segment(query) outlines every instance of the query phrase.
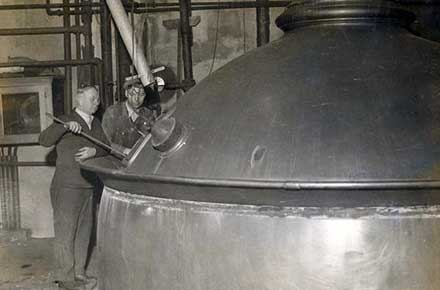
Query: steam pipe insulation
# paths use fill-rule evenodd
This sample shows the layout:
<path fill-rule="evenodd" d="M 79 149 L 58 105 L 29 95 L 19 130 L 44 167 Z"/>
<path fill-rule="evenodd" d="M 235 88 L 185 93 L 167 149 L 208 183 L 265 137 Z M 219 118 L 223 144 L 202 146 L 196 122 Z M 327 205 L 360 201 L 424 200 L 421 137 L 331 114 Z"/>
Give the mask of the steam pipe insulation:
<path fill-rule="evenodd" d="M 144 54 L 140 45 L 133 38 L 133 29 L 129 22 L 128 16 L 125 10 L 123 5 L 120 0 L 105 0 L 113 17 L 115 23 L 120 33 L 122 39 L 126 47 L 132 61 L 136 69 L 139 76 L 144 87 L 154 84 L 154 78 L 150 69 L 146 61 L 146 58 Z"/>

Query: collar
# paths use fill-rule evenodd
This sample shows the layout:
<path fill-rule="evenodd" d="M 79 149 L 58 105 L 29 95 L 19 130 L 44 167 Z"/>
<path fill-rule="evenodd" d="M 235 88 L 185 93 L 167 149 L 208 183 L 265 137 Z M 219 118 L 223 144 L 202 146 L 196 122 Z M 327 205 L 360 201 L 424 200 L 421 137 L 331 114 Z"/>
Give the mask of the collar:
<path fill-rule="evenodd" d="M 85 121 L 91 131 L 91 125 L 93 121 L 94 118 L 93 115 L 90 115 L 84 112 L 78 108 L 75 108 L 75 112 Z"/>
<path fill-rule="evenodd" d="M 138 117 L 139 116 L 137 112 L 129 105 L 127 101 L 125 102 L 125 106 L 126 106 L 129 118 L 134 122 Z"/>

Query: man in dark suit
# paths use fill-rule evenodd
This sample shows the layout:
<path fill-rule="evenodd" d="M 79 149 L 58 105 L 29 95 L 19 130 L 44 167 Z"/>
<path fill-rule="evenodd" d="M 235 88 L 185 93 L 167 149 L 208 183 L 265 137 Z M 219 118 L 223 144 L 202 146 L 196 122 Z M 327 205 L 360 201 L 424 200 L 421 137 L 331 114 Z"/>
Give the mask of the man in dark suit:
<path fill-rule="evenodd" d="M 92 198 L 97 182 L 97 177 L 94 173 L 81 170 L 78 162 L 89 158 L 107 155 L 107 151 L 78 134 L 82 131 L 94 137 L 107 144 L 109 143 L 99 121 L 93 117 L 100 103 L 98 91 L 95 87 L 86 87 L 78 90 L 76 98 L 78 104 L 73 113 L 59 117 L 66 125 L 54 123 L 42 132 L 39 139 L 40 144 L 47 147 L 56 145 L 57 157 L 55 173 L 51 185 L 51 200 L 53 208 L 54 218 L 55 240 L 54 242 L 57 278 L 61 287 L 69 289 L 81 289 L 81 285 L 88 285 L 92 282 L 90 278 L 86 276 L 86 268 L 87 252 L 90 240 L 93 219 L 92 206 Z"/>

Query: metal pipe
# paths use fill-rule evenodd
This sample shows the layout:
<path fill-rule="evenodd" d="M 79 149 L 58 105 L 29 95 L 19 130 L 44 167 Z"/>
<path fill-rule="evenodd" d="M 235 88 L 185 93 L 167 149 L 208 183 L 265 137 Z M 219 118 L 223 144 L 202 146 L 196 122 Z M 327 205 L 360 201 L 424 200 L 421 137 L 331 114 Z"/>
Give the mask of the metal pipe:
<path fill-rule="evenodd" d="M 0 5 L 0 11 L 5 10 L 15 10 L 46 9 L 78 8 L 88 6 L 91 8 L 100 8 L 101 4 L 96 2 L 82 3 L 70 3 L 69 5 L 65 5 L 60 3 L 50 3 L 50 0 L 47 0 L 47 4 L 20 4 L 4 5 Z M 178 7 L 179 3 L 175 2 L 171 3 L 141 3 L 135 2 L 135 12 L 140 9 L 151 8 Z M 215 6 L 219 4 L 231 6 L 246 4 L 252 4 L 256 2 L 252 1 L 240 1 L 234 2 L 230 1 L 220 2 L 202 1 L 192 3 L 193 6 L 204 6 L 211 5 Z M 440 5 L 440 3 L 433 2 L 429 3 L 420 3 L 413 1 L 407 2 L 414 5 L 424 5 L 429 6 Z M 272 4 L 273 3 L 286 3 L 284 6 L 288 5 L 292 1 L 267 1 Z M 130 2 L 123 7 L 127 10 L 131 10 L 131 6 Z M 50 11 L 50 13 L 56 12 L 62 14 L 62 10 L 57 11 Z M 100 13 L 99 9 L 94 9 L 94 13 Z M 272 7 L 283 7 L 281 6 L 269 6 Z M 254 6 L 248 8 L 256 8 Z"/>
<path fill-rule="evenodd" d="M 256 15 L 257 37 L 257 47 L 269 43 L 270 39 L 270 21 L 269 8 L 267 7 L 257 7 L 256 10 Z M 268 0 L 256 0 L 256 4 L 264 4 L 268 2 Z"/>
<path fill-rule="evenodd" d="M 47 27 L 25 28 L 18 28 L 10 29 L 12 28 L 4 29 L 0 29 L 0 35 L 4 36 L 15 35 L 31 35 L 50 34 L 54 34 L 77 33 L 82 33 L 84 32 L 84 28 L 80 26 L 73 26 L 68 28 L 64 27 Z"/>
<path fill-rule="evenodd" d="M 211 6 L 223 5 L 227 6 L 234 7 L 238 5 L 250 5 L 254 7 L 266 7 L 269 5 L 277 5 L 282 3 L 284 7 L 286 5 L 291 4 L 291 1 L 284 1 L 280 0 L 270 1 L 268 0 L 267 3 L 256 3 L 256 1 L 224 1 L 220 2 L 216 1 L 199 1 L 191 3 L 191 6 L 206 6 L 213 5 Z M 179 3 L 162 3 L 153 2 L 149 3 L 138 3 L 138 5 L 135 5 L 135 9 L 158 8 L 170 7 L 179 6 Z M 129 3 L 126 7 L 132 7 Z"/>
<path fill-rule="evenodd" d="M 106 0 L 108 6 L 110 10 L 113 17 L 115 23 L 121 35 L 123 41 L 125 45 L 139 76 L 144 86 L 148 86 L 154 83 L 154 78 L 148 65 L 144 54 L 140 45 L 133 38 L 133 29 L 130 24 L 128 18 L 127 14 L 120 0 Z"/>
<path fill-rule="evenodd" d="M 237 9 L 248 8 L 267 7 L 271 8 L 280 7 L 285 7 L 291 3 L 290 1 L 269 1 L 265 4 L 259 3 L 254 2 L 256 1 L 240 1 L 236 2 L 197 2 L 191 3 L 191 10 L 194 11 L 212 10 L 225 9 Z M 133 11 L 136 13 L 144 13 L 148 11 L 148 13 L 167 12 L 175 12 L 179 11 L 179 7 L 176 7 L 174 3 L 166 3 L 169 4 L 174 4 L 172 5 L 154 6 L 152 7 L 148 6 L 140 8 L 137 8 Z"/>
<path fill-rule="evenodd" d="M 112 48 L 111 25 L 111 19 L 109 10 L 105 3 L 105 0 L 101 0 L 101 12 L 100 16 L 101 22 L 101 48 L 103 64 L 103 75 L 104 87 L 102 88 L 103 96 L 102 95 L 104 109 L 113 104 L 113 82 L 112 59 Z"/>
<path fill-rule="evenodd" d="M 291 1 L 269 1 L 268 0 L 269 4 L 256 4 L 255 1 L 238 1 L 236 2 L 198 2 L 192 3 L 191 11 L 196 11 L 210 10 L 225 9 L 253 8 L 261 7 L 286 7 Z M 133 10 L 133 13 L 142 14 L 140 13 L 178 12 L 179 10 L 179 3 L 150 3 L 146 4 L 138 3 Z M 52 10 L 47 9 L 48 15 L 55 15 L 59 16 L 63 15 L 63 10 Z M 101 13 L 100 8 L 93 8 L 90 13 L 95 14 Z M 69 12 L 72 14 L 84 14 L 87 12 L 75 10 Z M 132 9 L 130 5 L 124 5 L 125 10 L 131 12 Z"/>
<path fill-rule="evenodd" d="M 75 36 L 75 44 L 76 56 L 76 60 L 80 60 L 81 58 L 81 35 L 80 33 L 76 33 Z M 80 15 L 78 13 L 80 12 L 80 8 L 76 6 L 75 11 L 76 12 L 77 12 L 74 17 L 75 25 L 80 25 L 81 23 Z M 77 67 L 76 70 L 76 75 L 77 83 L 79 83 L 80 77 L 80 71 Z M 75 0 L 75 4 L 78 5 L 79 5 L 79 0 Z"/>
<path fill-rule="evenodd" d="M 95 3 L 91 2 L 87 4 L 83 4 L 78 1 L 75 0 L 75 4 L 71 5 L 65 5 L 65 7 L 61 7 L 62 9 L 67 8 L 72 16 L 72 14 L 76 15 L 85 14 L 85 13 L 81 11 L 80 7 L 84 7 L 86 5 L 94 6 L 98 6 L 99 8 L 99 3 Z M 46 0 L 46 5 L 47 5 L 46 9 L 46 13 L 51 16 L 55 15 L 56 16 L 60 16 L 64 15 L 64 11 L 60 9 L 55 10 L 51 10 L 51 8 L 58 8 L 52 6 L 55 4 L 51 4 L 51 0 Z M 71 8 L 75 8 L 72 12 Z"/>
<path fill-rule="evenodd" d="M 94 57 L 94 50 L 92 36 L 92 16 L 90 4 L 92 2 L 89 0 L 83 0 L 81 3 L 85 4 L 83 11 L 86 13 L 82 15 L 82 19 L 85 29 L 84 38 L 85 42 L 84 49 L 84 59 L 90 59 Z M 93 85 L 96 83 L 94 69 L 90 66 L 86 66 L 86 79 L 90 81 L 89 85 Z"/>
<path fill-rule="evenodd" d="M 96 64 L 97 75 L 98 77 L 98 83 L 100 88 L 101 88 L 105 87 L 103 75 L 103 62 L 101 61 Z M 101 95 L 101 100 L 103 97 L 101 93 Z"/>
<path fill-rule="evenodd" d="M 14 228 L 13 224 L 14 224 L 13 203 L 13 186 L 11 170 L 11 166 L 6 166 L 6 177 L 7 191 L 6 189 L 7 195 L 7 209 L 8 221 L 8 225 L 7 229 L 9 230 L 13 230 Z M 12 147 L 8 147 L 8 152 L 6 158 L 6 160 L 10 161 L 11 155 L 11 151 Z"/>
<path fill-rule="evenodd" d="M 192 29 L 189 22 L 191 7 L 191 0 L 180 0 L 180 26 L 182 41 L 182 54 L 184 73 L 184 78 L 182 82 L 185 83 L 192 84 L 191 86 L 196 85 L 193 77 L 192 56 L 192 48 L 191 50 L 192 42 Z"/>
<path fill-rule="evenodd" d="M 64 113 L 67 114 L 71 112 L 72 108 L 72 69 L 70 65 L 65 65 L 64 100 Z M 64 60 L 71 60 L 72 57 L 71 52 L 71 36 L 67 31 L 64 35 Z M 63 18 L 63 24 L 65 28 L 69 28 L 71 23 L 70 22 L 70 18 L 69 9 L 66 7 L 63 8 L 64 13 Z M 68 5 L 70 0 L 63 0 L 63 4 Z"/>
<path fill-rule="evenodd" d="M 76 59 L 81 59 L 81 34 L 79 33 L 75 33 L 75 39 Z M 80 11 L 80 10 L 79 6 L 75 8 L 75 12 L 79 12 L 77 13 L 75 14 L 75 25 L 78 26 L 81 24 L 80 17 L 80 15 L 78 14 Z M 75 0 L 75 5 L 79 5 L 79 0 Z M 79 75 L 77 71 L 77 80 Z"/>
<path fill-rule="evenodd" d="M 63 3 L 50 3 L 50 0 L 47 0 L 46 4 L 18 4 L 4 5 L 0 5 L 0 11 L 3 10 L 20 10 L 41 9 L 45 9 L 70 8 L 81 7 L 85 5 L 83 4 L 76 4 L 78 3 L 73 4 L 71 3 L 67 5 Z M 91 3 L 87 5 L 94 6 L 99 6 L 99 3 Z"/>
<path fill-rule="evenodd" d="M 118 31 L 115 38 L 116 48 L 116 57 L 117 67 L 116 65 L 117 73 L 117 87 L 118 93 L 117 95 L 119 100 L 124 100 L 125 96 L 123 85 L 125 78 L 130 75 L 130 57 L 121 37 Z"/>
<path fill-rule="evenodd" d="M 102 62 L 101 60 L 97 58 L 92 58 L 94 59 L 86 60 L 62 60 L 40 61 L 30 61 L 14 62 L 0 63 L 0 67 L 59 67 L 69 65 L 75 66 L 92 64 L 97 66 Z"/>
<path fill-rule="evenodd" d="M 6 177 L 6 166 L 4 165 L 2 166 L 1 167 L 1 174 L 0 178 L 1 182 L 0 201 L 1 207 L 2 223 L 4 228 L 7 228 L 8 223 L 7 208 L 7 198 Z M 0 161 L 3 162 L 7 162 L 5 154 L 5 148 L 1 147 Z"/>
<path fill-rule="evenodd" d="M 11 196 L 11 202 L 12 206 L 11 209 L 12 225 L 12 229 L 16 230 L 20 228 L 20 206 L 19 189 L 19 185 L 18 170 L 17 166 L 10 165 L 11 177 L 11 189 L 12 187 Z M 18 161 L 17 155 L 17 151 L 18 147 L 14 146 L 15 147 L 11 147 L 11 154 L 9 157 L 10 161 Z"/>

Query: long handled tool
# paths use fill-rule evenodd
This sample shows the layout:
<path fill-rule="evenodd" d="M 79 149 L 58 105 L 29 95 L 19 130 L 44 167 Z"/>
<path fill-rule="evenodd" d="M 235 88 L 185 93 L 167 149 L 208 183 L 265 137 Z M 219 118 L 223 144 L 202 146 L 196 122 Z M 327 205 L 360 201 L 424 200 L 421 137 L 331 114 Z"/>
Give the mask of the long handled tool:
<path fill-rule="evenodd" d="M 109 150 L 111 154 L 112 154 L 118 157 L 126 158 L 127 156 L 127 154 L 115 149 L 101 141 L 81 131 L 79 134 L 80 135 L 86 138 L 100 146 Z M 67 123 L 61 120 L 49 113 L 46 113 L 47 116 L 57 122 L 65 126 L 67 126 Z"/>

